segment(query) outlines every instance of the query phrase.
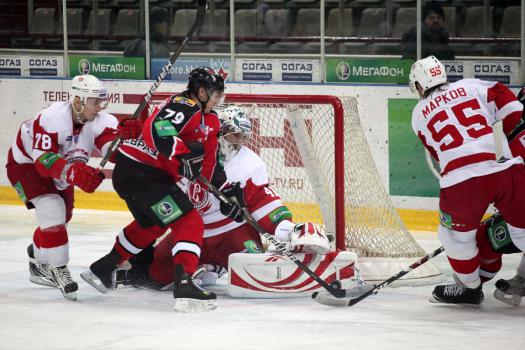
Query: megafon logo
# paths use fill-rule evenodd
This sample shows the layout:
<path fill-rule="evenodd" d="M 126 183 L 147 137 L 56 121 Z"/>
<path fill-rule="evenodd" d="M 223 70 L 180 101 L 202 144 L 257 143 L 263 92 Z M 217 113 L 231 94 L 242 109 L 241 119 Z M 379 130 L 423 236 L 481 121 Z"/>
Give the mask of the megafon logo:
<path fill-rule="evenodd" d="M 90 62 L 86 59 L 81 59 L 78 64 L 78 70 L 80 74 L 88 74 L 90 71 Z"/>
<path fill-rule="evenodd" d="M 336 69 L 336 73 L 339 79 L 342 80 L 346 80 L 349 78 L 350 74 L 350 68 L 349 64 L 343 61 L 342 61 L 337 65 Z"/>

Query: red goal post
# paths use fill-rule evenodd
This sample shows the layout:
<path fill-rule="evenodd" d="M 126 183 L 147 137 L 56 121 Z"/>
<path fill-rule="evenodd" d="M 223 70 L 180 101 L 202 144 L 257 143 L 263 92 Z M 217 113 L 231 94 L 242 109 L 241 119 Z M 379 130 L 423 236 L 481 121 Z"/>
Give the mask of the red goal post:
<path fill-rule="evenodd" d="M 335 236 L 335 246 L 339 249 L 357 252 L 365 280 L 381 280 L 409 265 L 411 261 L 426 254 L 413 238 L 404 225 L 393 205 L 378 172 L 362 129 L 355 97 L 339 97 L 328 95 L 254 94 L 226 94 L 225 102 L 221 109 L 233 104 L 245 109 L 253 125 L 252 137 L 247 146 L 260 155 L 267 165 L 271 186 L 283 199 L 294 215 L 294 221 L 312 221 L 318 223 Z M 428 271 L 418 278 L 439 275 L 439 271 L 429 264 Z M 153 96 L 153 103 L 165 100 L 170 94 L 158 93 Z"/>

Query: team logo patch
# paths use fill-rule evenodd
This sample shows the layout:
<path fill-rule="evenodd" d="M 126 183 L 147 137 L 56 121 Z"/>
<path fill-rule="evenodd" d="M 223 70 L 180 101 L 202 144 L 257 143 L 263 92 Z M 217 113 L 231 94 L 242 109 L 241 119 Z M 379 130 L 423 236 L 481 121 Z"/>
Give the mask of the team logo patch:
<path fill-rule="evenodd" d="M 48 169 L 50 169 L 55 162 L 59 159 L 61 158 L 58 154 L 50 152 L 46 152 L 48 153 L 45 153 L 38 158 L 38 162 L 39 162 L 43 165 Z"/>
<path fill-rule="evenodd" d="M 493 249 L 497 251 L 503 248 L 512 242 L 508 229 L 506 222 L 502 220 L 493 224 L 487 228 L 487 234 L 490 242 Z"/>
<path fill-rule="evenodd" d="M 26 196 L 22 186 L 21 182 L 17 182 L 14 187 L 17 193 L 21 200 L 25 203 L 27 202 L 27 196 Z"/>
<path fill-rule="evenodd" d="M 440 209 L 439 215 L 440 223 L 441 225 L 450 229 L 452 229 L 453 224 L 451 215 L 448 214 L 443 212 Z"/>
<path fill-rule="evenodd" d="M 183 213 L 179 206 L 175 202 L 170 195 L 168 195 L 150 207 L 154 214 L 158 218 L 164 223 L 162 224 L 167 224 L 173 221 L 182 215 Z"/>
<path fill-rule="evenodd" d="M 249 253 L 262 253 L 262 250 L 256 242 L 252 240 L 248 240 L 248 241 L 243 242 L 244 247 L 246 248 L 246 252 Z"/>
<path fill-rule="evenodd" d="M 178 133 L 174 125 L 170 122 L 166 120 L 162 120 L 154 123 L 154 127 L 156 131 L 158 136 L 161 137 L 177 136 L 179 134 Z"/>
<path fill-rule="evenodd" d="M 283 220 L 284 219 L 290 219 L 292 218 L 292 214 L 287 207 L 283 206 L 276 209 L 269 214 L 269 217 L 272 223 L 277 223 Z"/>
<path fill-rule="evenodd" d="M 192 100 L 182 96 L 177 96 L 171 100 L 175 103 L 179 103 L 187 105 L 192 107 L 196 105 L 195 101 Z"/>

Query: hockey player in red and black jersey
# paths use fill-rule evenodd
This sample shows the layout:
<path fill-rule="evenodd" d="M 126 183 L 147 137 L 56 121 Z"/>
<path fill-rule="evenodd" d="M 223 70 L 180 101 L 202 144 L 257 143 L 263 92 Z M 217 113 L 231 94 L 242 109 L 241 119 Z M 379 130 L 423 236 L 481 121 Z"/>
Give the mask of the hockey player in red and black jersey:
<path fill-rule="evenodd" d="M 103 173 L 87 164 L 93 151 L 105 152 L 113 141 L 119 134 L 124 139 L 138 136 L 140 132 L 140 122 L 127 119 L 120 122 L 112 115 L 105 111 L 108 101 L 108 93 L 103 83 L 93 75 L 76 75 L 71 81 L 70 100 L 55 102 L 37 113 L 35 117 L 26 121 L 22 124 L 9 152 L 6 167 L 9 180 L 29 210 L 34 208 L 38 225 L 33 236 L 33 242 L 28 246 L 30 281 L 40 285 L 59 288 L 66 299 L 75 300 L 78 286 L 73 280 L 67 267 L 69 259 L 69 249 L 67 224 L 73 216 L 74 185 L 88 193 L 94 192 L 104 179 Z"/>
<path fill-rule="evenodd" d="M 501 214 L 497 213 L 494 215 L 482 222 L 477 232 L 476 237 L 480 253 L 480 275 L 482 282 L 486 282 L 492 279 L 502 267 L 502 254 L 508 254 L 521 252 L 513 242 L 510 236 L 507 224 Z M 517 270 L 517 274 L 512 278 L 507 280 L 501 279 L 496 282 L 496 288 L 494 295 L 497 299 L 508 304 L 515 306 L 519 305 L 523 296 L 525 296 L 525 254 L 522 254 L 521 260 Z M 516 126 L 512 125 L 510 127 L 512 131 L 507 137 L 512 156 L 521 157 L 525 160 L 525 108 L 524 108 L 521 121 Z M 517 99 L 525 106 L 525 86 L 518 92 Z"/>
<path fill-rule="evenodd" d="M 252 124 L 240 107 L 233 106 L 225 109 L 221 114 L 220 153 L 229 182 L 238 185 L 242 190 L 242 198 L 238 199 L 245 204 L 246 209 L 263 229 L 272 234 L 280 241 L 286 243 L 292 251 L 325 254 L 330 250 L 330 242 L 324 233 L 311 223 L 292 223 L 292 214 L 284 204 L 279 196 L 270 187 L 265 164 L 259 156 L 243 144 L 250 138 Z M 228 270 L 228 256 L 234 252 L 260 253 L 264 251 L 258 232 L 244 221 L 238 222 L 224 215 L 220 209 L 220 201 L 198 183 L 190 182 L 187 186 L 189 197 L 204 218 L 204 238 L 200 262 L 205 269 L 200 269 L 199 279 L 209 281 L 218 277 L 216 272 Z M 129 271 L 118 270 L 118 283 L 137 285 L 158 289 L 168 286 L 173 280 L 173 276 L 169 273 L 170 255 L 173 245 L 170 232 L 154 249 L 150 248 L 139 256 L 130 260 L 132 267 Z"/>
<path fill-rule="evenodd" d="M 217 162 L 219 119 L 213 108 L 222 102 L 224 91 L 224 79 L 208 67 L 200 67 L 191 71 L 186 91 L 179 95 L 171 96 L 146 119 L 142 131 L 142 138 L 125 141 L 120 147 L 113 174 L 113 185 L 120 197 L 125 201 L 135 220 L 120 232 L 110 253 L 93 263 L 88 271 L 81 274 L 82 278 L 104 294 L 115 287 L 114 270 L 117 265 L 129 259 L 151 244 L 169 228 L 173 245 L 170 255 L 170 272 L 173 276 L 176 287 L 174 293 L 176 311 L 203 311 L 216 308 L 216 296 L 193 283 L 192 274 L 196 271 L 201 251 L 204 226 L 202 218 L 186 194 L 177 184 L 181 179 L 195 180 L 200 174 L 224 191 L 226 177 L 222 168 Z M 235 220 L 240 220 L 240 207 L 234 205 L 220 208 Z"/>

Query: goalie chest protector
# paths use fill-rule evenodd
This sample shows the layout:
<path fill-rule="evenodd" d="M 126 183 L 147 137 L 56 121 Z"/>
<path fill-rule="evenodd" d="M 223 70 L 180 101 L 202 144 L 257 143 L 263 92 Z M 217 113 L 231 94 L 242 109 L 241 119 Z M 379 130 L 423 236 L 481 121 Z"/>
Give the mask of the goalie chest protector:
<path fill-rule="evenodd" d="M 323 289 L 318 283 L 305 273 L 293 262 L 281 255 L 236 253 L 229 256 L 229 284 L 228 289 L 230 296 L 238 298 L 278 298 L 310 296 L 315 291 Z M 340 281 L 343 288 L 351 288 L 356 282 L 354 278 L 357 259 L 356 253 L 345 251 L 336 251 L 324 255 L 302 254 L 295 254 L 304 264 L 328 283 L 332 283 L 336 279 Z"/>

